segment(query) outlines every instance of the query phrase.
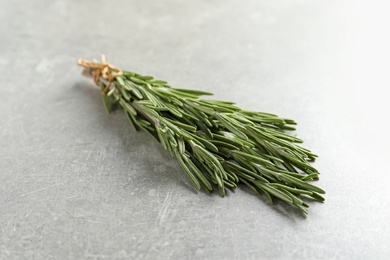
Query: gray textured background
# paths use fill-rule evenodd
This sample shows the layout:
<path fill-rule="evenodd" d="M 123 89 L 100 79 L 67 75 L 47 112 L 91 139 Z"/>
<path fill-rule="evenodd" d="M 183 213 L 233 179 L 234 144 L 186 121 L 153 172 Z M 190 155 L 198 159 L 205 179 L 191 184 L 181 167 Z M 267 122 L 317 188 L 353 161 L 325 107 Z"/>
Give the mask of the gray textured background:
<path fill-rule="evenodd" d="M 300 258 L 313 259 L 390 259 L 389 185 L 389 93 L 389 23 L 386 1 L 268 1 L 264 0 L 194 1 L 68 1 L 38 0 L 32 1 L 0 0 L 0 7 L 0 253 L 0 259 L 218 259 Z M 293 209 L 280 202 L 270 207 L 264 197 L 259 198 L 241 187 L 224 198 L 194 190 L 176 163 L 160 145 L 143 133 L 134 133 L 122 113 L 106 114 L 98 91 L 91 80 L 80 76 L 81 68 L 75 65 L 78 58 L 97 58 L 104 52 L 109 61 L 117 66 L 168 80 L 173 86 L 213 91 L 216 98 L 235 101 L 244 108 L 276 113 L 299 121 L 297 135 L 305 140 L 305 145 L 321 156 L 315 164 L 322 174 L 318 185 L 327 190 L 326 203 L 310 203 L 309 217 L 304 218 Z"/>

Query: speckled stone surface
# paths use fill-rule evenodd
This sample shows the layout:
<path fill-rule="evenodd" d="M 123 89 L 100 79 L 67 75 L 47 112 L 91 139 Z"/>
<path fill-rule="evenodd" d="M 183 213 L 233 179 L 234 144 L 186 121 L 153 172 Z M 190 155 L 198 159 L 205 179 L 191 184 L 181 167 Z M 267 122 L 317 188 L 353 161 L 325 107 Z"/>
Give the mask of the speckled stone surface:
<path fill-rule="evenodd" d="M 390 223 L 389 218 L 390 176 L 388 164 L 389 156 L 389 69 L 388 4 L 384 1 L 322 1 L 297 0 L 201 1 L 110 1 L 2 0 L 0 7 L 0 259 L 389 259 Z M 304 146 L 321 155 L 315 165 L 321 171 L 321 179 L 317 184 L 326 190 L 326 204 L 310 202 L 309 216 L 305 218 L 292 208 L 280 203 L 270 206 L 265 197 L 257 197 L 246 188 L 239 188 L 225 198 L 195 190 L 169 154 L 145 133 L 133 131 L 122 113 L 106 114 L 99 92 L 91 80 L 80 76 L 81 68 L 75 65 L 78 58 L 97 58 L 104 52 L 109 61 L 118 66 L 169 81 L 172 86 L 213 91 L 217 99 L 236 101 L 239 106 L 249 109 L 270 112 L 293 119 L 299 123 L 297 135 L 305 140 Z"/>

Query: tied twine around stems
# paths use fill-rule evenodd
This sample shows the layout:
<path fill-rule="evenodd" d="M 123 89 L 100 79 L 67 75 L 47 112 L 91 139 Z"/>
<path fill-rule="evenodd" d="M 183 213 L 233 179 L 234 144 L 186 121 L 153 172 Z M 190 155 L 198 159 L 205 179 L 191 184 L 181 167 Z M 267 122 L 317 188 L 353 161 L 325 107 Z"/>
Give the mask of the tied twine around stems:
<path fill-rule="evenodd" d="M 101 58 L 101 64 L 80 58 L 77 63 L 80 66 L 91 69 L 95 71 L 94 76 L 94 81 L 98 87 L 99 85 L 99 81 L 100 75 L 104 80 L 105 78 L 108 82 L 107 86 L 104 88 L 103 93 L 107 93 L 113 80 L 117 77 L 123 75 L 123 71 L 106 62 L 105 57 L 102 53 Z"/>

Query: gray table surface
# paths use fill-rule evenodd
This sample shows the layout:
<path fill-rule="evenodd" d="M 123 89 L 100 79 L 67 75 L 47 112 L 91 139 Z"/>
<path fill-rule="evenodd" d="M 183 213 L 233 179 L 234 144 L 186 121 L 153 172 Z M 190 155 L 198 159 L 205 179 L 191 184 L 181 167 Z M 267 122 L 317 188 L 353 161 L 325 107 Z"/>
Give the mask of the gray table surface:
<path fill-rule="evenodd" d="M 389 182 L 389 91 L 389 46 L 387 6 L 384 2 L 349 1 L 267 0 L 189 1 L 44 1 L 1 1 L 0 6 L 0 98 L 0 259 L 331 259 L 390 259 Z M 75 65 L 78 57 L 97 58 L 104 52 L 109 61 L 117 66 L 166 80 L 176 87 L 214 91 L 216 99 L 236 101 L 238 105 L 247 109 L 270 112 L 299 121 L 297 135 L 305 140 L 304 145 L 320 155 L 315 165 L 321 171 L 321 179 L 317 184 L 326 190 L 326 204 L 310 202 L 309 214 L 306 218 L 281 202 L 271 206 L 264 197 L 257 197 L 244 188 L 239 188 L 225 198 L 196 191 L 168 153 L 145 133 L 133 131 L 122 113 L 106 114 L 99 92 L 91 80 L 80 76 L 81 68 Z"/>

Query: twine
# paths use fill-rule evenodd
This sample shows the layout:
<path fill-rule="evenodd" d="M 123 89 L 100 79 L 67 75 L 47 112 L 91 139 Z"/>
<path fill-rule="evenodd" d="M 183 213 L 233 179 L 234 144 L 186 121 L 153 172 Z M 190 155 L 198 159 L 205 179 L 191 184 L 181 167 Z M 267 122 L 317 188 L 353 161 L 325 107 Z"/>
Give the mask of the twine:
<path fill-rule="evenodd" d="M 109 82 L 103 91 L 105 93 L 107 93 L 113 80 L 117 77 L 123 75 L 123 71 L 106 62 L 105 57 L 102 53 L 101 58 L 101 64 L 80 58 L 77 63 L 80 66 L 94 70 L 94 76 L 93 74 L 94 80 L 96 85 L 99 86 L 99 81 L 100 77 L 101 77 Z"/>

